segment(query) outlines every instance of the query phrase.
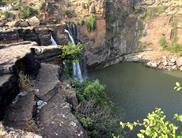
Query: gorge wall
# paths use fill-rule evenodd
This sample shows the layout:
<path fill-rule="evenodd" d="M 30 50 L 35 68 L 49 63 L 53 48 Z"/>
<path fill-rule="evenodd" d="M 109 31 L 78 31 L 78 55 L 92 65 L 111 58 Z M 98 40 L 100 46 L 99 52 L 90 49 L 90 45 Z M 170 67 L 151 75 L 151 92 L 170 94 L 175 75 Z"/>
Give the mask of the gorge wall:
<path fill-rule="evenodd" d="M 94 0 L 90 0 L 86 1 L 80 0 L 76 1 L 72 0 L 66 1 L 62 0 L 58 1 L 55 0 L 54 2 L 48 2 L 44 5 L 47 5 L 47 9 L 45 8 L 42 10 L 45 11 L 47 18 L 46 22 L 49 22 L 49 20 L 52 17 L 56 18 L 55 21 L 62 21 L 66 22 L 69 21 L 73 21 L 78 24 L 79 38 L 82 43 L 86 46 L 86 52 L 87 62 L 88 66 L 93 66 L 98 65 L 102 63 L 117 62 L 120 60 L 121 55 L 137 51 L 139 48 L 138 40 L 141 33 L 142 27 L 142 22 L 138 18 L 138 17 L 133 14 L 133 10 L 134 0 L 97 0 L 99 1 Z M 96 17 L 96 30 L 91 32 L 87 30 L 87 23 L 88 17 L 93 13 Z M 51 11 L 51 13 L 48 9 L 52 6 L 56 6 L 55 10 Z M 60 4 L 62 6 L 60 9 Z"/>
<path fill-rule="evenodd" d="M 169 0 L 97 0 L 90 0 L 86 1 L 82 0 L 71 0 L 67 1 L 63 0 L 56 0 L 52 1 L 47 1 L 47 8 L 43 9 L 43 11 L 46 10 L 46 18 L 45 22 L 51 22 L 53 21 L 52 17 L 57 23 L 64 22 L 75 22 L 78 24 L 79 38 L 82 43 L 84 43 L 86 50 L 85 54 L 87 58 L 87 63 L 90 68 L 97 65 L 107 66 L 125 60 L 125 55 L 146 51 L 150 51 L 153 50 L 158 53 L 147 53 L 142 60 L 146 59 L 147 61 L 156 60 L 160 61 L 163 56 L 167 56 L 169 54 L 166 52 L 161 52 L 162 48 L 159 43 L 161 37 L 164 36 L 166 37 L 168 42 L 171 42 L 172 40 L 173 29 L 172 24 L 173 17 L 177 18 L 178 21 L 177 26 L 177 33 L 178 42 L 181 43 L 181 36 L 180 38 L 181 26 L 180 20 L 181 14 L 181 2 L 176 0 L 173 1 Z M 87 28 L 88 17 L 93 14 L 96 16 L 96 30 L 90 32 Z M 136 56 L 134 55 L 130 61 L 136 60 Z M 49 9 L 50 7 L 58 7 L 53 9 L 51 12 Z M 156 59 L 156 55 L 161 59 Z M 147 57 L 149 55 L 152 57 Z"/>

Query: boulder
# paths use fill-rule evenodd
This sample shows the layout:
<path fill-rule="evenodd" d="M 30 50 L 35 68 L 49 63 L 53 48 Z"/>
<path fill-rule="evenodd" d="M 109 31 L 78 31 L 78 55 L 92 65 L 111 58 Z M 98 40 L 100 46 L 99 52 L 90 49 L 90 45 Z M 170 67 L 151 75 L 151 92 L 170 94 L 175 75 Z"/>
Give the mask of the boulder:
<path fill-rule="evenodd" d="M 15 27 L 28 27 L 29 25 L 27 21 L 23 20 L 20 20 L 15 23 Z"/>
<path fill-rule="evenodd" d="M 45 27 L 37 27 L 36 26 L 35 31 L 38 37 L 39 43 L 39 45 L 48 46 L 46 45 L 51 45 L 51 34 L 49 30 L 49 28 Z"/>
<path fill-rule="evenodd" d="M 66 102 L 66 99 L 64 93 L 61 89 L 61 87 L 59 79 L 59 66 L 55 65 L 42 63 L 41 68 L 39 74 L 36 79 L 35 84 L 35 88 L 40 90 L 36 92 L 36 96 L 41 100 L 38 100 L 38 115 L 37 113 L 38 127 L 40 128 L 40 132 L 43 137 L 50 138 L 78 138 L 78 137 L 82 138 L 86 138 L 87 136 L 84 130 L 79 122 L 76 118 L 71 112 L 71 108 L 70 104 Z"/>
<path fill-rule="evenodd" d="M 57 87 L 54 92 L 54 96 L 50 98 L 45 106 L 43 106 L 38 115 L 38 117 L 40 132 L 43 137 L 50 138 L 87 138 L 87 136 L 84 130 L 76 118 L 71 112 L 71 109 L 68 103 L 66 103 L 59 87 Z"/>
<path fill-rule="evenodd" d="M 147 66 L 154 68 L 157 68 L 158 66 L 159 65 L 155 62 L 149 62 L 148 61 Z"/>
<path fill-rule="evenodd" d="M 11 21 L 6 23 L 7 26 L 10 27 L 15 27 L 17 23 L 16 19 L 15 21 Z"/>
<path fill-rule="evenodd" d="M 35 16 L 30 18 L 27 20 L 27 21 L 30 26 L 37 27 L 40 25 L 40 20 Z"/>
<path fill-rule="evenodd" d="M 181 57 L 177 59 L 176 62 L 177 66 L 180 67 L 182 66 L 182 57 Z"/>
<path fill-rule="evenodd" d="M 36 126 L 32 118 L 33 116 L 33 106 L 35 105 L 34 96 L 33 92 L 20 92 L 16 97 L 12 103 L 9 106 L 6 111 L 4 119 L 4 124 L 7 126 L 19 129 L 27 130 L 32 131 L 32 130 L 37 131 L 36 128 Z"/>
<path fill-rule="evenodd" d="M 76 110 L 77 105 L 78 107 L 78 102 L 75 89 L 72 88 L 69 82 L 65 81 L 63 81 L 61 85 L 61 88 L 65 97 L 66 97 L 66 102 L 70 103 L 72 107 L 73 110 Z"/>
<path fill-rule="evenodd" d="M 93 3 L 90 7 L 89 12 L 91 14 L 95 14 L 96 12 L 96 8 L 94 4 Z"/>

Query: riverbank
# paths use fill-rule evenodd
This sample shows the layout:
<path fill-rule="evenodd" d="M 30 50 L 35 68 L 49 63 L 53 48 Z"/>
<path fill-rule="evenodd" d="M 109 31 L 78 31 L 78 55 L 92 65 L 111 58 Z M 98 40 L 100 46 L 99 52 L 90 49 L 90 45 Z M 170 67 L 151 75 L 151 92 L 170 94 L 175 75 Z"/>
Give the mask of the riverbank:
<path fill-rule="evenodd" d="M 141 63 L 147 66 L 148 67 L 159 69 L 170 70 L 182 70 L 182 57 L 179 56 L 173 53 L 171 53 L 167 51 L 162 51 L 163 50 L 159 51 L 147 51 L 135 53 L 124 55 L 117 58 L 116 60 L 107 62 L 106 64 L 105 62 L 103 66 L 104 68 L 121 62 L 134 62 Z"/>

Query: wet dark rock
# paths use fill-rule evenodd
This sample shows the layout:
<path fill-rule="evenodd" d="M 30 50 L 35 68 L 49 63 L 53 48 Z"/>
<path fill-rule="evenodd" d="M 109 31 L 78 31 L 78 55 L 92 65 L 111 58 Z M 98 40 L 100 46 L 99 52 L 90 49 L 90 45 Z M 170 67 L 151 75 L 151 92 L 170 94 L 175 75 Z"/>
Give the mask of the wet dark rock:
<path fill-rule="evenodd" d="M 23 39 L 25 41 L 32 41 L 39 42 L 39 39 L 37 34 L 34 29 L 31 28 L 27 29 L 29 28 L 25 29 L 18 29 L 19 37 Z M 39 45 L 41 44 L 39 43 L 38 43 Z"/>
<path fill-rule="evenodd" d="M 38 36 L 39 41 L 39 45 L 44 45 L 42 46 L 51 45 L 51 34 L 49 28 L 45 27 L 36 27 L 35 30 L 35 32 Z"/>
<path fill-rule="evenodd" d="M 36 60 L 34 51 L 32 48 L 31 53 L 28 54 L 23 58 L 17 61 L 15 65 L 15 71 L 18 72 L 22 71 L 26 74 L 30 75 L 32 77 L 36 77 L 39 71 L 40 66 L 40 62 L 37 60 Z"/>
<path fill-rule="evenodd" d="M 15 30 L 3 30 L 5 31 L 1 31 L 0 34 L 0 43 L 12 43 L 12 41 L 15 42 L 13 41 L 18 41 L 19 39 L 19 35 L 17 31 Z"/>
<path fill-rule="evenodd" d="M 61 50 L 58 48 L 54 48 L 52 49 L 46 49 L 43 53 L 38 56 L 38 59 L 42 62 L 49 62 L 54 61 L 60 59 L 58 57 L 60 54 Z"/>

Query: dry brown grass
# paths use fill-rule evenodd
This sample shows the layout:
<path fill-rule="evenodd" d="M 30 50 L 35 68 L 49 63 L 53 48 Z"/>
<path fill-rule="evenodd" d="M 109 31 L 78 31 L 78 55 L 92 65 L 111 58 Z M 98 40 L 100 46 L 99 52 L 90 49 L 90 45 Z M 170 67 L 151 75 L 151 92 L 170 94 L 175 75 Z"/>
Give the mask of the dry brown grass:
<path fill-rule="evenodd" d="M 30 77 L 27 75 L 23 74 L 23 72 L 20 72 L 19 75 L 19 88 L 23 91 L 32 91 L 33 90 L 33 86 L 34 86 L 31 80 L 30 81 Z"/>

